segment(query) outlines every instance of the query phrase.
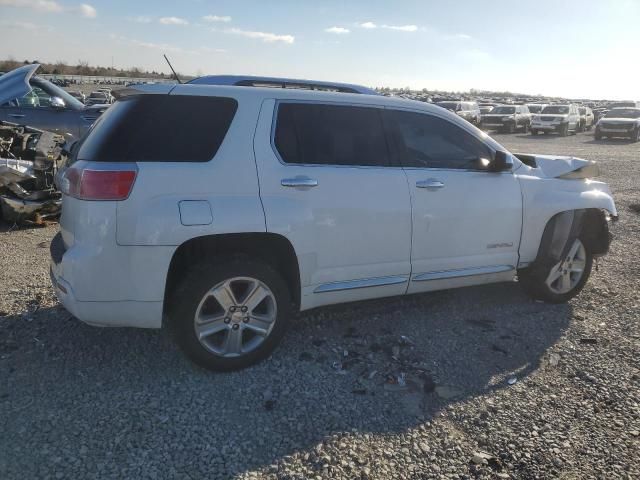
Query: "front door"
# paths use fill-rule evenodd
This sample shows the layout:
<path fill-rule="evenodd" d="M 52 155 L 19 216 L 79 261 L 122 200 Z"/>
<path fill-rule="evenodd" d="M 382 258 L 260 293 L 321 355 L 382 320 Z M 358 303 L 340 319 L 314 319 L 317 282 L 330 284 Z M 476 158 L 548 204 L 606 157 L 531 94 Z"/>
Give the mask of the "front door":
<path fill-rule="evenodd" d="M 410 197 L 405 174 L 401 168 L 391 166 L 382 120 L 383 109 L 364 105 L 318 103 L 266 100 L 262 107 L 254 143 L 261 196 L 265 212 L 267 230 L 284 236 L 293 244 L 300 266 L 303 309 L 325 304 L 402 294 L 406 292 L 410 271 L 411 217 Z"/>
<path fill-rule="evenodd" d="M 387 110 L 388 126 L 394 133 L 394 143 L 397 154 L 407 174 L 412 202 L 413 231 L 412 238 L 412 279 L 409 292 L 423 291 L 511 279 L 518 263 L 518 250 L 522 218 L 522 200 L 518 181 L 511 172 L 492 173 L 483 168 L 482 159 L 492 158 L 493 152 L 471 127 L 467 129 L 436 115 L 400 110 Z"/>

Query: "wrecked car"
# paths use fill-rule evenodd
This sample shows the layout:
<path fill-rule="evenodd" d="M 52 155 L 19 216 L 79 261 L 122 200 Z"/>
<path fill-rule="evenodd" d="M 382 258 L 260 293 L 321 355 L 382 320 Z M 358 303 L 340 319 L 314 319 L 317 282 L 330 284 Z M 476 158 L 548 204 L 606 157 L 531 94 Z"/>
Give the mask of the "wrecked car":
<path fill-rule="evenodd" d="M 55 176 L 66 160 L 65 141 L 63 136 L 33 128 L 0 121 L 0 217 L 8 223 L 20 224 L 28 220 L 45 219 L 57 216 L 60 212 L 61 196 L 54 183 Z"/>
<path fill-rule="evenodd" d="M 32 64 L 20 67 L 0 76 L 0 120 L 26 125 L 65 136 L 65 140 L 78 140 L 109 106 L 105 97 L 102 104 L 86 105 L 61 88 L 44 79 L 34 76 L 39 64 Z"/>
<path fill-rule="evenodd" d="M 531 297 L 558 304 L 578 295 L 590 276 L 594 259 L 607 253 L 610 244 L 609 221 L 618 214 L 608 185 L 592 178 L 598 174 L 595 163 L 567 156 L 514 155 L 482 131 L 448 110 L 422 102 L 376 95 L 364 87 L 331 84 L 288 79 L 266 79 L 251 86 L 241 80 L 229 87 L 224 77 L 200 77 L 189 84 L 132 86 L 118 93 L 120 97 L 74 150 L 70 165 L 60 176 L 63 204 L 59 233 L 51 242 L 50 274 L 57 298 L 77 318 L 92 325 L 170 328 L 182 349 L 196 362 L 215 371 L 244 368 L 270 355 L 289 327 L 294 313 L 331 304 L 517 280 Z M 171 142 L 148 142 L 152 138 L 171 138 Z"/>

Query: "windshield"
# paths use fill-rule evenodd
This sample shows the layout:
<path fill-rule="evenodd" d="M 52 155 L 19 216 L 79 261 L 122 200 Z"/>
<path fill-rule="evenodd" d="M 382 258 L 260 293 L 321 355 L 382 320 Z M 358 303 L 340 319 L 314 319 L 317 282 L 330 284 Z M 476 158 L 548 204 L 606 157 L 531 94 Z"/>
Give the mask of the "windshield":
<path fill-rule="evenodd" d="M 543 108 L 543 106 L 541 105 L 528 105 L 528 106 L 530 113 L 532 113 L 536 114 L 541 112 Z"/>
<path fill-rule="evenodd" d="M 501 106 L 497 106 L 499 107 L 495 107 L 492 111 L 492 113 L 499 114 L 514 114 L 515 112 L 515 107 Z"/>
<path fill-rule="evenodd" d="M 605 116 L 605 118 L 640 118 L 640 109 L 631 108 L 625 109 L 627 108 L 620 108 L 618 109 L 610 110 Z"/>
<path fill-rule="evenodd" d="M 452 111 L 456 111 L 460 109 L 460 105 L 459 102 L 438 102 L 437 105 L 444 108 Z"/>
<path fill-rule="evenodd" d="M 568 114 L 569 112 L 569 107 L 567 106 L 560 106 L 557 105 L 553 106 L 548 106 L 543 109 L 541 113 L 546 114 Z"/>
<path fill-rule="evenodd" d="M 32 87 L 38 87 L 44 91 L 52 97 L 59 97 L 65 102 L 65 106 L 76 110 L 80 110 L 84 108 L 84 104 L 78 100 L 61 88 L 48 81 L 41 78 L 33 78 L 29 81 Z"/>

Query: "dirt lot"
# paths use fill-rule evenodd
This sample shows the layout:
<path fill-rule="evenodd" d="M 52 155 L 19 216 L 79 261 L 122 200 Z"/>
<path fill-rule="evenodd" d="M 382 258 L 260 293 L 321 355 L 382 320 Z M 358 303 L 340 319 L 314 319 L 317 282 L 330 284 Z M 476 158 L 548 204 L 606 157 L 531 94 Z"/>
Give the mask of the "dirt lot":
<path fill-rule="evenodd" d="M 548 305 L 528 300 L 514 283 L 466 289 L 317 310 L 301 315 L 274 356 L 257 367 L 234 374 L 212 374 L 189 364 L 164 332 L 124 329 L 98 329 L 81 324 L 59 307 L 48 284 L 48 245 L 56 227 L 0 232 L 0 478 L 307 478 L 384 479 L 395 478 L 640 479 L 640 214 L 629 207 L 640 202 L 640 145 L 619 141 L 595 142 L 588 133 L 566 138 L 516 135 L 495 136 L 515 152 L 571 154 L 599 161 L 617 199 L 620 216 L 611 253 L 601 263 L 582 294 L 568 305 Z M 388 377 L 404 375 L 406 386 L 388 384 Z"/>

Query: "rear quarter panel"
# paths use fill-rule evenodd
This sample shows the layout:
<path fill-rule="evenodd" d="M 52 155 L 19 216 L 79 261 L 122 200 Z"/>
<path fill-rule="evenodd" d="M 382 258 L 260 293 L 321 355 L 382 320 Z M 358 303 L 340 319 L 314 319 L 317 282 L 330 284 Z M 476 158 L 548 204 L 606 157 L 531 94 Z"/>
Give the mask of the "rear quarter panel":
<path fill-rule="evenodd" d="M 117 203 L 117 242 L 121 245 L 178 245 L 194 237 L 215 234 L 243 232 L 265 232 L 264 214 L 260 200 L 256 167 L 253 149 L 253 138 L 260 104 L 249 95 L 248 98 L 238 98 L 238 108 L 230 128 L 216 156 L 211 161 L 198 163 L 164 162 L 141 162 L 137 163 L 139 171 L 133 191 L 127 200 Z M 179 204 L 185 201 L 209 202 L 212 222 L 204 225 L 182 225 Z M 191 86 L 188 93 L 192 95 L 207 94 L 207 90 Z M 172 93 L 185 93 L 176 88 Z M 158 142 L 172 140 L 158 138 Z"/>

